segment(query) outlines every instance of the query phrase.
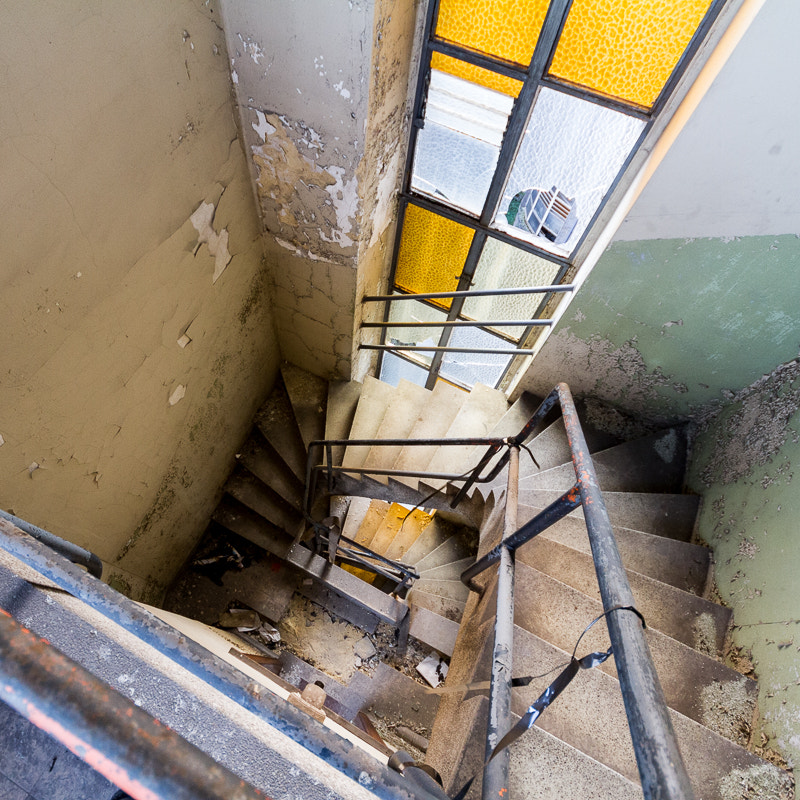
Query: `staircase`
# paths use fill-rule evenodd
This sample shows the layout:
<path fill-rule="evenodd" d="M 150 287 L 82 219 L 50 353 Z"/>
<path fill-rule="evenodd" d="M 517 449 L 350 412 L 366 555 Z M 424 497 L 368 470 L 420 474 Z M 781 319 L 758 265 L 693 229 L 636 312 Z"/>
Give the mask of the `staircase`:
<path fill-rule="evenodd" d="M 308 526 L 302 512 L 307 447 L 317 439 L 415 439 L 505 436 L 518 432 L 539 403 L 526 394 L 510 407 L 502 393 L 480 386 L 467 393 L 440 381 L 432 392 L 403 381 L 396 389 L 376 380 L 331 384 L 286 364 L 279 382 L 259 413 L 214 517 L 214 525 L 261 548 L 302 576 L 298 590 L 336 602 L 336 611 L 368 630 L 378 621 L 401 627 L 408 614 L 410 636 L 451 659 L 446 686 L 455 687 L 489 679 L 493 631 L 495 578 L 482 577 L 483 593 L 470 593 L 459 578 L 464 569 L 498 543 L 503 528 L 505 475 L 473 489 L 457 510 L 448 506 L 457 490 L 445 480 L 338 473 L 330 493 L 314 508 L 314 518 L 336 517 L 343 536 L 413 568 L 418 576 L 406 597 L 391 595 L 384 580 L 353 564 L 335 563 L 308 548 Z M 682 494 L 687 442 L 682 429 L 668 429 L 626 443 L 584 424 L 584 431 L 636 602 L 648 625 L 646 634 L 696 797 L 705 800 L 794 797 L 791 776 L 751 752 L 750 730 L 756 710 L 757 684 L 722 662 L 732 613 L 709 599 L 712 581 L 710 550 L 691 541 L 700 498 Z M 511 796 L 528 798 L 634 798 L 642 795 L 613 658 L 593 670 L 584 671 L 511 749 Z M 587 535 L 580 508 L 516 551 L 514 675 L 543 675 L 566 661 L 585 626 L 602 612 Z M 452 796 L 483 761 L 488 701 L 485 692 L 464 689 L 440 696 L 425 760 L 443 776 L 445 790 Z M 559 418 L 541 430 L 521 453 L 518 525 L 530 520 L 575 483 L 563 424 Z M 355 470 L 362 468 L 461 474 L 476 463 L 486 447 L 333 446 L 331 463 Z M 513 692 L 512 709 L 516 720 L 555 676 L 550 673 Z M 580 654 L 609 647 L 605 626 L 598 624 L 582 639 Z M 468 797 L 480 796 L 479 779 Z"/>

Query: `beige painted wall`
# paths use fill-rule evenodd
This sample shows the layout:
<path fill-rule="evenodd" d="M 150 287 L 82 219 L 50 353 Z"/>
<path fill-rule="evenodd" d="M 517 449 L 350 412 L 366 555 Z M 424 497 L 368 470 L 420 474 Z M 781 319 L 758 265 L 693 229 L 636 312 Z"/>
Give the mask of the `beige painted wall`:
<path fill-rule="evenodd" d="M 0 360 L 0 506 L 95 551 L 110 567 L 105 572 L 115 586 L 152 601 L 177 569 L 208 520 L 219 488 L 256 408 L 274 379 L 278 358 L 249 173 L 237 134 L 225 44 L 214 1 L 173 0 L 169 3 L 39 2 L 3 4 L 0 34 L 0 152 L 3 235 L 0 239 L 0 307 L 4 324 Z M 215 212 L 205 243 L 190 218 L 203 203 L 213 204 Z"/>

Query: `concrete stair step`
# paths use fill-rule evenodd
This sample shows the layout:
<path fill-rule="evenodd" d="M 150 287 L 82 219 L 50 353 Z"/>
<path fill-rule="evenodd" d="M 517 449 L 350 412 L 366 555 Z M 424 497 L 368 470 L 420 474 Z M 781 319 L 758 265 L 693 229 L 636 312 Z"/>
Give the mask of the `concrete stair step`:
<path fill-rule="evenodd" d="M 445 580 L 460 581 L 461 573 L 475 561 L 474 557 L 468 557 L 459 560 L 428 569 L 420 570 L 420 578 L 423 580 Z"/>
<path fill-rule="evenodd" d="M 375 439 L 387 407 L 394 392 L 394 387 L 368 376 L 364 382 L 348 439 Z M 362 466 L 369 453 L 370 448 L 366 446 L 347 446 L 342 462 L 342 466 L 358 467 Z"/>
<path fill-rule="evenodd" d="M 676 493 L 682 492 L 686 465 L 686 440 L 684 430 L 673 428 L 637 440 L 621 444 L 593 455 L 593 462 L 601 491 L 657 492 Z M 569 489 L 576 481 L 572 462 L 521 478 L 520 489 Z"/>
<path fill-rule="evenodd" d="M 305 482 L 307 450 L 297 423 L 290 400 L 283 381 L 279 378 L 266 401 L 255 415 L 255 424 L 299 481 Z"/>
<path fill-rule="evenodd" d="M 383 554 L 390 559 L 407 563 L 406 555 L 422 533 L 431 523 L 434 516 L 418 508 L 410 511 L 406 510 L 406 515 L 401 524 L 400 528 Z"/>
<path fill-rule="evenodd" d="M 444 597 L 421 590 L 413 587 L 409 592 L 407 598 L 410 605 L 425 608 L 441 616 L 453 621 L 458 622 L 462 619 L 463 612 L 465 607 L 465 602 Z"/>
<path fill-rule="evenodd" d="M 300 512 L 284 501 L 281 496 L 271 489 L 256 476 L 239 464 L 235 468 L 225 485 L 224 489 L 230 495 L 291 536 L 294 536 L 303 524 L 303 518 Z"/>
<path fill-rule="evenodd" d="M 502 392 L 477 383 L 472 390 L 448 429 L 445 438 L 486 437 L 508 409 L 508 401 Z M 438 448 L 428 464 L 427 470 L 431 472 L 461 474 L 466 472 L 477 463 L 470 458 L 475 447 L 468 445 L 444 446 Z M 444 485 L 444 481 L 431 480 L 426 481 L 435 487 Z"/>
<path fill-rule="evenodd" d="M 414 565 L 449 539 L 453 535 L 451 526 L 444 522 L 435 514 L 429 525 L 427 525 L 413 545 L 405 552 L 404 563 Z"/>
<path fill-rule="evenodd" d="M 368 498 L 358 497 L 351 497 L 348 504 L 343 517 L 340 517 L 342 535 L 352 540 L 356 539 L 360 527 L 369 510 L 372 501 Z M 334 509 L 331 508 L 332 514 Z"/>
<path fill-rule="evenodd" d="M 213 521 L 279 558 L 284 559 L 291 547 L 292 541 L 283 530 L 269 522 L 263 517 L 231 496 L 225 495 L 212 516 Z"/>
<path fill-rule="evenodd" d="M 445 437 L 455 417 L 468 397 L 467 393 L 444 381 L 438 381 L 432 391 L 428 400 L 408 434 L 408 439 L 436 439 Z M 411 446 L 403 447 L 394 464 L 394 469 L 420 472 L 426 469 L 436 450 L 435 445 L 427 446 Z M 417 478 L 401 478 L 400 481 L 416 488 Z"/>
<path fill-rule="evenodd" d="M 457 561 L 468 558 L 474 558 L 475 547 L 462 534 L 454 534 L 422 558 L 414 562 L 415 569 L 422 571 L 429 570 Z"/>
<path fill-rule="evenodd" d="M 615 525 L 614 533 L 623 563 L 627 568 L 700 596 L 704 595 L 710 564 L 710 549 L 700 546 Z M 549 539 L 585 553 L 591 552 L 586 526 L 583 520 L 572 516 L 568 516 L 541 533 L 537 538 Z M 535 516 L 543 510 L 527 506 L 518 506 L 518 519 L 520 526 Z"/>
<path fill-rule="evenodd" d="M 470 594 L 469 589 L 459 580 L 431 579 L 422 578 L 413 584 L 420 590 L 446 598 L 465 602 Z"/>
<path fill-rule="evenodd" d="M 650 627 L 645 633 L 668 705 L 685 716 L 713 728 L 716 716 L 708 710 L 724 697 L 731 715 L 724 723 L 728 727 L 748 729 L 757 693 L 757 684 L 705 654 L 699 649 L 694 649 Z M 547 575 L 518 562 L 516 568 L 515 597 L 515 623 L 562 650 L 571 652 L 577 639 L 589 623 L 603 612 L 601 603 Z M 605 650 L 609 645 L 606 627 L 598 623 L 584 637 L 581 645 L 586 651 Z M 707 640 L 701 621 L 697 629 L 697 645 L 702 648 Z M 612 659 L 597 667 L 604 672 L 617 676 Z M 495 604 L 493 599 L 484 606 L 484 615 L 493 617 Z"/>
<path fill-rule="evenodd" d="M 584 753 L 633 782 L 638 782 L 639 778 L 619 683 L 615 678 L 597 669 L 580 672 L 571 684 L 537 721 L 537 726 Z M 725 721 L 716 721 L 731 737 L 725 736 L 675 711 L 671 711 L 671 719 L 690 779 L 699 797 L 725 798 L 724 783 L 734 769 L 776 769 L 746 751 L 746 731 L 735 728 L 728 730 Z M 548 686 L 561 665 L 569 661 L 570 654 L 553 646 L 519 626 L 514 627 L 514 673 L 518 675 L 541 674 L 551 668 L 554 672 L 514 691 L 511 708 L 514 715 L 522 715 L 528 707 Z M 489 629 L 473 680 L 487 679 L 490 673 L 492 635 Z M 724 719 L 727 710 L 722 702 L 717 714 Z M 602 736 L 597 735 L 598 723 L 602 719 Z"/>
<path fill-rule="evenodd" d="M 410 515 L 410 510 L 403 506 L 397 503 L 393 503 L 385 514 L 372 539 L 367 546 L 372 550 L 380 555 L 384 555 L 394 539 Z"/>
<path fill-rule="evenodd" d="M 410 605 L 410 620 L 409 635 L 433 648 L 443 655 L 452 656 L 460 624 L 420 605 Z"/>
<path fill-rule="evenodd" d="M 387 502 L 379 500 L 370 500 L 368 508 L 366 512 L 360 521 L 354 537 L 348 533 L 348 537 L 368 548 L 376 532 L 382 523 L 391 505 Z M 346 523 L 345 527 L 349 530 Z"/>
<path fill-rule="evenodd" d="M 603 498 L 612 525 L 633 529 L 686 542 L 691 539 L 700 502 L 700 497 L 694 495 L 603 491 Z M 540 508 L 545 508 L 560 497 L 564 493 L 557 490 L 521 490 L 519 496 L 519 504 Z M 582 509 L 578 507 L 570 516 L 583 518 Z"/>
<path fill-rule="evenodd" d="M 376 432 L 376 439 L 406 439 L 432 394 L 423 387 L 402 378 L 393 394 L 384 416 Z M 363 466 L 368 468 L 391 469 L 402 449 L 402 445 L 394 446 L 376 446 L 371 449 L 364 461 Z M 374 476 L 379 482 L 388 483 L 387 476 Z"/>
<path fill-rule="evenodd" d="M 328 392 L 328 382 L 324 379 L 317 376 L 297 366 L 284 362 L 281 368 L 281 372 L 306 449 L 311 441 L 324 439 L 326 411 Z"/>
<path fill-rule="evenodd" d="M 691 647 L 696 647 L 698 625 L 702 625 L 708 654 L 716 656 L 722 653 L 731 618 L 731 610 L 722 606 L 631 570 L 627 570 L 628 579 L 639 610 L 644 616 L 649 626 Z M 538 537 L 517 549 L 517 562 L 522 562 L 560 581 L 597 600 L 601 600 L 594 563 L 592 556 L 551 540 Z"/>
<path fill-rule="evenodd" d="M 639 785 L 627 779 L 535 725 L 519 738 L 510 749 L 509 796 L 521 800 L 562 800 L 566 798 L 591 798 L 595 800 L 641 800 L 642 792 Z M 451 696 L 444 696 L 441 701 L 425 761 L 435 768 L 443 777 L 445 791 L 452 796 L 482 767 L 485 757 L 485 743 L 488 714 L 488 697 L 478 695 L 462 701 Z M 478 776 L 467 796 L 467 800 L 478 800 L 481 796 L 481 780 Z M 519 717 L 513 713 L 510 724 L 515 724 Z"/>
<path fill-rule="evenodd" d="M 290 505 L 299 511 L 302 507 L 303 495 L 303 485 L 295 476 L 272 446 L 266 439 L 258 428 L 254 428 L 237 457 L 239 462 Z"/>
<path fill-rule="evenodd" d="M 347 382 L 333 382 L 329 384 L 325 422 L 324 438 L 329 440 L 336 439 L 347 439 L 351 430 L 356 409 L 362 388 L 362 383 L 355 381 Z M 332 448 L 332 459 L 334 465 L 341 465 L 346 446 L 338 445 Z"/>

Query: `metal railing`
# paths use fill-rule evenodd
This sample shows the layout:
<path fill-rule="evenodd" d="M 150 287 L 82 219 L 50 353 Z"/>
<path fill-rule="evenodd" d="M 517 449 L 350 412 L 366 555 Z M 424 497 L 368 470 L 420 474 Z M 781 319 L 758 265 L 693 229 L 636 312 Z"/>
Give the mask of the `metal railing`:
<path fill-rule="evenodd" d="M 504 455 L 503 461 L 511 459 L 505 528 L 501 542 L 462 574 L 462 580 L 470 589 L 481 591 L 474 578 L 497 563 L 497 607 L 486 752 L 487 759 L 509 725 L 512 668 L 514 560 L 515 550 L 577 507 L 582 506 L 624 703 L 645 798 L 668 798 L 672 800 L 690 800 L 694 796 L 673 730 L 667 706 L 639 619 L 633 614 L 611 614 L 612 610 L 636 606 L 619 553 L 589 452 L 568 385 L 561 383 L 552 391 L 519 434 L 508 439 L 509 453 Z M 576 477 L 573 487 L 521 528 L 515 528 L 518 451 L 539 421 L 556 405 L 560 405 Z M 508 753 L 504 751 L 490 761 L 484 772 L 483 795 L 485 799 L 508 796 Z"/>

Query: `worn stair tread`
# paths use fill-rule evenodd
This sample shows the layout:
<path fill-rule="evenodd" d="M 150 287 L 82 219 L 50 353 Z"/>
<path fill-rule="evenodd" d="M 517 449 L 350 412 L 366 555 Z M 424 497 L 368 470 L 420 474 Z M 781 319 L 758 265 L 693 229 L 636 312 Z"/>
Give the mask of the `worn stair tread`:
<path fill-rule="evenodd" d="M 306 449 L 311 441 L 324 439 L 325 415 L 327 405 L 328 389 L 328 384 L 326 380 L 288 362 L 283 362 L 281 369 L 283 378 Z"/>
<path fill-rule="evenodd" d="M 375 439 L 402 439 L 407 438 L 432 393 L 423 387 L 401 378 L 397 386 L 375 435 Z M 402 449 L 402 445 L 385 446 L 377 445 L 371 448 L 364 461 L 363 466 L 369 468 L 392 469 Z M 389 479 L 385 476 L 375 476 L 381 483 L 387 483 Z"/>
<path fill-rule="evenodd" d="M 409 609 L 410 618 L 409 635 L 429 646 L 446 656 L 452 655 L 459 629 L 459 623 L 438 614 L 424 607 L 417 605 L 411 605 Z"/>
<path fill-rule="evenodd" d="M 227 493 L 291 536 L 295 535 L 299 526 L 303 523 L 302 515 L 259 479 L 240 464 L 238 464 L 229 478 L 224 488 Z"/>
<path fill-rule="evenodd" d="M 537 726 L 533 726 L 510 747 L 509 787 L 508 796 L 522 800 L 562 800 L 566 798 L 585 798 L 589 800 L 641 800 L 642 792 L 639 786 Z M 461 702 L 445 695 L 441 701 L 425 760 L 443 776 L 445 791 L 452 796 L 482 767 L 485 757 L 486 721 L 488 717 L 488 697 L 478 695 Z M 467 794 L 467 800 L 478 800 L 481 796 L 480 776 Z M 514 725 L 519 718 L 512 714 L 508 725 Z"/>
<path fill-rule="evenodd" d="M 694 495 L 676 494 L 622 492 L 603 492 L 603 499 L 612 525 L 624 527 L 688 542 L 691 539 L 697 514 L 700 504 L 700 498 Z M 560 497 L 563 493 L 557 490 L 526 490 L 520 489 L 518 503 L 544 509 Z M 570 516 L 583 518 L 583 512 L 579 506 Z"/>
<path fill-rule="evenodd" d="M 445 580 L 460 581 L 461 575 L 465 569 L 474 563 L 474 558 L 469 557 L 435 567 L 426 569 L 421 569 L 417 566 L 421 580 Z"/>
<path fill-rule="evenodd" d="M 614 525 L 614 534 L 623 563 L 628 568 L 697 595 L 704 595 L 708 576 L 711 551 L 706 547 Z M 586 553 L 591 552 L 585 521 L 569 515 L 539 534 L 539 538 L 547 538 Z M 520 505 L 518 509 L 518 521 L 520 526 L 540 513 L 543 509 Z"/>
<path fill-rule="evenodd" d="M 627 719 L 618 680 L 597 669 L 582 672 L 537 721 L 537 725 L 632 781 L 639 780 Z M 724 700 L 720 698 L 721 707 L 701 723 L 672 710 L 670 716 L 691 782 L 699 797 L 721 797 L 719 785 L 733 769 L 748 769 L 765 763 L 746 750 L 747 731 L 729 725 Z M 516 625 L 514 635 L 515 671 L 519 674 L 541 673 L 548 669 L 555 669 L 569 660 L 569 653 L 555 647 Z M 554 679 L 552 674 L 532 681 L 530 685 L 513 692 L 511 711 L 521 715 Z M 487 637 L 487 643 L 482 656 L 482 668 L 477 677 L 490 673 L 491 637 Z M 602 736 L 597 735 L 597 720 L 602 720 Z"/>
<path fill-rule="evenodd" d="M 277 557 L 283 559 L 289 551 L 292 542 L 285 532 L 231 496 L 225 495 L 211 517 L 215 522 Z"/>
<path fill-rule="evenodd" d="M 417 508 L 409 510 L 405 507 L 405 516 L 395 536 L 382 554 L 389 559 L 407 563 L 406 555 L 420 536 L 432 521 L 433 515 Z"/>
<path fill-rule="evenodd" d="M 668 705 L 688 717 L 702 722 L 705 711 L 704 705 L 727 694 L 741 712 L 748 723 L 757 692 L 757 684 L 697 649 L 692 648 L 652 628 L 648 628 L 645 634 Z M 602 613 L 602 605 L 573 588 L 522 563 L 517 563 L 515 585 L 515 622 L 546 641 L 563 650 L 571 652 L 577 639 L 589 623 Z M 583 638 L 581 645 L 587 651 L 604 650 L 609 647 L 607 628 L 596 624 Z M 610 659 L 597 668 L 616 676 L 615 666 Z M 697 633 L 699 645 L 703 645 L 705 634 L 700 624 Z M 494 614 L 492 601 L 484 606 L 484 612 Z"/>
<path fill-rule="evenodd" d="M 279 378 L 268 398 L 255 415 L 255 423 L 266 439 L 280 456 L 298 480 L 305 482 L 307 453 L 284 382 Z"/>
<path fill-rule="evenodd" d="M 698 625 L 701 625 L 708 654 L 716 656 L 722 653 L 732 613 L 730 609 L 632 570 L 627 570 L 628 580 L 635 598 L 638 610 L 643 614 L 649 626 L 691 647 L 697 644 Z M 601 600 L 594 563 L 592 556 L 549 539 L 537 537 L 516 550 L 517 563 L 523 562 L 596 600 Z"/>
<path fill-rule="evenodd" d="M 347 536 L 365 547 L 369 547 L 374 536 L 389 509 L 391 504 L 385 501 L 379 500 L 370 500 L 368 509 L 361 520 L 355 536 Z"/>
<path fill-rule="evenodd" d="M 357 381 L 340 382 L 330 382 L 328 389 L 327 410 L 325 419 L 324 439 L 329 440 L 342 440 L 348 438 L 363 385 Z M 337 445 L 332 447 L 332 461 L 335 466 L 341 465 L 345 449 L 345 445 Z"/>
<path fill-rule="evenodd" d="M 438 381 L 426 403 L 408 434 L 408 439 L 437 439 L 445 436 L 453 420 L 468 396 L 467 393 L 444 381 Z M 424 471 L 434 454 L 437 447 L 431 445 L 403 446 L 393 465 L 393 469 L 419 472 Z M 416 488 L 416 478 L 399 478 L 400 481 Z"/>
<path fill-rule="evenodd" d="M 294 508 L 301 510 L 304 492 L 303 485 L 294 475 L 258 428 L 254 428 L 236 459 Z"/>
<path fill-rule="evenodd" d="M 374 535 L 368 545 L 372 551 L 381 555 L 385 555 L 386 551 L 410 514 L 410 510 L 397 503 L 392 503 L 383 518 Z"/>
<path fill-rule="evenodd" d="M 409 592 L 407 598 L 410 605 L 420 606 L 448 619 L 457 622 L 461 620 L 466 602 L 433 594 L 417 588 L 412 588 Z"/>
<path fill-rule="evenodd" d="M 469 595 L 469 589 L 459 580 L 433 579 L 422 578 L 414 583 L 419 590 L 456 600 L 465 601 Z"/>
<path fill-rule="evenodd" d="M 374 439 L 385 414 L 387 406 L 394 392 L 394 387 L 371 377 L 367 377 L 364 382 L 348 439 Z M 347 445 L 341 465 L 349 467 L 361 467 L 370 451 L 369 446 L 357 446 Z"/>
<path fill-rule="evenodd" d="M 428 554 L 440 546 L 451 537 L 452 533 L 450 527 L 439 519 L 437 515 L 434 515 L 430 523 L 425 528 L 414 544 L 406 552 L 404 558 L 404 563 L 414 565 Z"/>
<path fill-rule="evenodd" d="M 414 562 L 415 568 L 420 571 L 432 569 L 459 560 L 474 556 L 474 547 L 460 534 L 454 534 L 423 557 Z"/>
<path fill-rule="evenodd" d="M 680 493 L 683 487 L 686 467 L 686 439 L 683 429 L 673 428 L 639 439 L 621 444 L 594 454 L 592 459 L 601 491 L 653 492 Z M 520 489 L 569 489 L 575 482 L 574 468 L 571 462 L 520 478 Z"/>
<path fill-rule="evenodd" d="M 508 408 L 508 403 L 504 393 L 479 383 L 475 385 L 445 434 L 445 438 L 486 437 Z M 447 473 L 461 475 L 476 465 L 476 461 L 470 459 L 475 446 L 469 445 L 442 446 L 437 449 L 427 466 L 427 471 L 435 473 Z M 444 485 L 444 481 L 430 478 L 427 482 L 435 487 Z"/>
<path fill-rule="evenodd" d="M 350 498 L 349 504 L 341 526 L 342 535 L 352 540 L 356 539 L 360 527 L 369 510 L 372 500 L 368 498 L 354 496 Z"/>

